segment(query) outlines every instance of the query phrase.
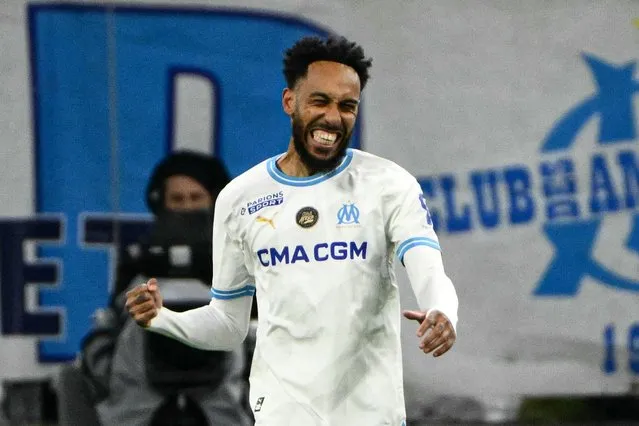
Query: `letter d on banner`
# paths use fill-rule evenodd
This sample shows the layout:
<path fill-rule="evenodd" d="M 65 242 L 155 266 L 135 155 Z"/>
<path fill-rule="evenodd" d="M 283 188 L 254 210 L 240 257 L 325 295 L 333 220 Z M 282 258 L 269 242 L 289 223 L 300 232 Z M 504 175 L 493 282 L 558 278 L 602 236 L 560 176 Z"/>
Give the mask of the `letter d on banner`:
<path fill-rule="evenodd" d="M 285 149 L 290 136 L 290 122 L 281 109 L 281 92 L 285 84 L 282 74 L 283 51 L 301 37 L 307 35 L 325 35 L 326 31 L 295 17 L 232 10 L 42 4 L 29 6 L 30 43 L 32 66 L 37 182 L 37 212 L 64 214 L 68 224 L 66 246 L 42 249 L 41 256 L 59 258 L 65 267 L 59 288 L 40 292 L 40 305 L 52 307 L 68 307 L 61 337 L 41 343 L 41 360 L 66 360 L 74 357 L 81 338 L 89 329 L 92 311 L 106 304 L 113 266 L 104 250 L 84 250 L 79 242 L 78 217 L 84 213 L 146 213 L 144 191 L 153 166 L 176 145 L 189 145 L 174 141 L 174 81 L 191 73 L 209 81 L 215 92 L 211 123 L 202 123 L 203 128 L 211 128 L 211 152 L 223 160 L 233 176 Z M 356 148 L 360 145 L 357 131 L 352 142 Z"/>

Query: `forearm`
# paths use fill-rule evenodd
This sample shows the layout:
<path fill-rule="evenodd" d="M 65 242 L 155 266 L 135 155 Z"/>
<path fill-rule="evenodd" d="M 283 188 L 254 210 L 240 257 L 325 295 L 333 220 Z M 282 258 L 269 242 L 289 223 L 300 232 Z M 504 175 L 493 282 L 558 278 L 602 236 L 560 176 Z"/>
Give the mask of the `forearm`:
<path fill-rule="evenodd" d="M 447 316 L 455 329 L 457 324 L 458 314 L 458 298 L 454 287 L 451 281 L 445 272 L 440 251 L 424 246 L 419 246 L 411 249 L 406 252 L 403 258 L 404 265 L 419 306 L 422 311 L 426 311 L 434 309 L 439 310 Z"/>
<path fill-rule="evenodd" d="M 164 307 L 160 309 L 158 315 L 152 320 L 148 330 L 171 337 L 193 347 L 209 350 L 233 350 L 240 346 L 248 333 L 250 312 L 252 297 L 240 297 L 235 299 L 227 300 L 214 299 L 206 306 L 179 313 Z"/>

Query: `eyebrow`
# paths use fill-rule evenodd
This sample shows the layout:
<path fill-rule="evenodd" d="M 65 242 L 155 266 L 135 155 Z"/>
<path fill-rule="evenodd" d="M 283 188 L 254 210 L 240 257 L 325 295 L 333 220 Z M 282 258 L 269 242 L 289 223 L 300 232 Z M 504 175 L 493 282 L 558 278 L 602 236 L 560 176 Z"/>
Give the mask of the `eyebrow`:
<path fill-rule="evenodd" d="M 332 98 L 328 95 L 326 93 L 320 92 L 312 92 L 310 95 L 311 99 L 313 97 L 317 97 L 322 98 L 327 100 L 331 100 Z M 338 102 L 341 103 L 349 103 L 358 104 L 361 102 L 357 99 L 352 98 L 348 98 Z"/>

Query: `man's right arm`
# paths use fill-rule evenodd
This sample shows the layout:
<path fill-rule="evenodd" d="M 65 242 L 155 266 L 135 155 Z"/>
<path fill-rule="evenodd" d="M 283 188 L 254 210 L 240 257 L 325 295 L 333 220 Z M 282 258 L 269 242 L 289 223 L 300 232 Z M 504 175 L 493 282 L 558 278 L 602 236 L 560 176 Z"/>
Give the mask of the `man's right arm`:
<path fill-rule="evenodd" d="M 157 316 L 150 321 L 148 329 L 179 340 L 188 345 L 203 349 L 214 350 L 232 350 L 240 346 L 248 333 L 252 300 L 255 293 L 254 279 L 249 273 L 245 265 L 243 248 L 237 232 L 237 220 L 229 201 L 228 192 L 225 188 L 219 195 L 216 204 L 213 228 L 213 263 L 212 300 L 208 305 L 180 313 L 161 307 L 158 311 Z"/>
<path fill-rule="evenodd" d="M 226 300 L 212 299 L 209 305 L 183 312 L 177 312 L 162 307 L 147 329 L 176 339 L 186 344 L 200 349 L 213 350 L 235 350 L 240 346 L 248 333 L 252 297 L 240 297 L 234 299 Z"/>

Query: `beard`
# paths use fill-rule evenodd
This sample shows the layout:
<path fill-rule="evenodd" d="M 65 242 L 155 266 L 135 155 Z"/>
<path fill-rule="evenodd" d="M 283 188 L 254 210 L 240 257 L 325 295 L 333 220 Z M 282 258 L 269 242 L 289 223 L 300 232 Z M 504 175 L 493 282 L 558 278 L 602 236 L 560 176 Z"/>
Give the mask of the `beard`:
<path fill-rule="evenodd" d="M 352 132 L 346 133 L 345 126 L 339 127 L 328 125 L 318 125 L 319 118 L 310 122 L 306 127 L 297 114 L 292 114 L 292 132 L 294 147 L 301 160 L 313 173 L 333 171 L 339 165 L 345 155 L 351 138 Z M 341 138 L 337 143 L 339 144 L 334 154 L 329 158 L 318 158 L 310 152 L 307 146 L 307 137 L 311 137 L 309 129 L 313 127 L 320 128 L 329 131 L 333 131 L 340 132 Z"/>

